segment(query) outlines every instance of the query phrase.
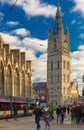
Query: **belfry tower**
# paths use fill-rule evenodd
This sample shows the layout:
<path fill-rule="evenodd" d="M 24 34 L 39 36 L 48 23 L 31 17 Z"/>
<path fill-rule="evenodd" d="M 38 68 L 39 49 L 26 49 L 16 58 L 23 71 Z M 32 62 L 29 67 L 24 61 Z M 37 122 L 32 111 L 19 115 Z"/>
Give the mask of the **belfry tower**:
<path fill-rule="evenodd" d="M 48 35 L 48 47 L 47 64 L 47 84 L 49 95 L 49 101 L 53 102 L 54 105 L 61 104 L 63 104 L 68 103 L 69 99 L 69 92 L 68 90 L 70 86 L 70 49 L 69 40 L 69 36 L 68 27 L 64 33 L 64 31 L 63 24 L 62 26 L 62 21 L 61 12 L 59 4 L 58 5 L 56 15 L 55 25 L 54 27 L 54 31 L 53 31 L 50 29 L 49 28 Z"/>

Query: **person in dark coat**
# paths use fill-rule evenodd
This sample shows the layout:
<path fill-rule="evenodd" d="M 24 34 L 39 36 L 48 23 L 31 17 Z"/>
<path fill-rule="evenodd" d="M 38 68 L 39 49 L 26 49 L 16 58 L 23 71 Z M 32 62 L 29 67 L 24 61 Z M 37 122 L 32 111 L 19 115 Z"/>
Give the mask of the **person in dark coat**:
<path fill-rule="evenodd" d="M 40 119 L 42 114 L 42 110 L 39 105 L 40 104 L 36 104 L 36 107 L 33 112 L 35 115 L 35 120 L 36 126 L 36 130 L 40 130 Z"/>
<path fill-rule="evenodd" d="M 61 119 L 62 109 L 60 105 L 57 107 L 56 113 L 57 117 L 57 123 L 60 122 L 61 124 Z"/>
<path fill-rule="evenodd" d="M 81 115 L 81 106 L 78 104 L 76 107 L 76 123 L 80 123 Z"/>
<path fill-rule="evenodd" d="M 84 104 L 81 104 L 81 123 L 84 123 Z"/>
<path fill-rule="evenodd" d="M 75 123 L 76 119 L 76 106 L 73 105 L 71 108 L 71 119 L 72 123 Z"/>
<path fill-rule="evenodd" d="M 65 122 L 64 121 L 64 118 L 66 114 L 66 107 L 64 105 L 61 109 L 61 123 Z"/>
<path fill-rule="evenodd" d="M 51 117 L 53 120 L 53 116 L 47 104 L 45 107 L 44 105 L 44 108 L 42 110 L 42 114 L 43 120 L 45 123 L 44 130 L 47 130 L 47 127 L 49 130 L 50 126 Z"/>

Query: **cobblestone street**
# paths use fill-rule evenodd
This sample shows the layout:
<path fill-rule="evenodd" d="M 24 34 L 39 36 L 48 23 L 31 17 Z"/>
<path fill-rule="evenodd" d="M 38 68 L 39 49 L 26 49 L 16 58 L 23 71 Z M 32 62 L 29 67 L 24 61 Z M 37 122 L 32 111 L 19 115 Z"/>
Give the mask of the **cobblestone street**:
<path fill-rule="evenodd" d="M 14 119 L 8 119 L 8 121 L 4 120 L 0 120 L 0 130 L 36 130 L 36 126 L 34 122 L 34 116 L 29 116 L 31 117 L 25 117 L 17 118 L 16 122 Z M 51 125 L 51 126 L 50 130 L 57 130 L 55 129 L 60 130 L 80 130 L 78 129 L 83 130 L 84 130 L 84 124 L 77 124 L 79 125 L 75 124 L 71 124 L 70 120 L 71 119 L 66 117 L 65 120 L 64 124 L 58 124 L 57 125 L 56 120 L 54 120 L 50 123 Z M 44 130 L 44 123 L 45 122 L 41 121 L 41 130 Z"/>

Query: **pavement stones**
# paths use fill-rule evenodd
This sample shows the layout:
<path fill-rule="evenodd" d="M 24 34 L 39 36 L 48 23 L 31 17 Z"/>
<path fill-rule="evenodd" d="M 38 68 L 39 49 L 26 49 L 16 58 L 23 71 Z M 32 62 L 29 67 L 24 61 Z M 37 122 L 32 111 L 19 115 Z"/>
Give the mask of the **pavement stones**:
<path fill-rule="evenodd" d="M 17 118 L 16 120 L 12 119 L 4 120 L 0 120 L 0 130 L 36 130 L 36 126 L 34 120 L 34 115 L 32 116 Z M 70 118 L 67 116 L 65 119 L 64 123 L 62 124 L 58 124 L 57 125 L 56 120 L 51 121 L 50 126 L 50 130 L 80 130 L 78 129 L 83 130 L 84 130 L 84 124 L 78 124 L 80 125 L 75 124 L 71 124 Z M 41 130 L 44 130 L 44 123 L 45 122 L 41 121 Z"/>

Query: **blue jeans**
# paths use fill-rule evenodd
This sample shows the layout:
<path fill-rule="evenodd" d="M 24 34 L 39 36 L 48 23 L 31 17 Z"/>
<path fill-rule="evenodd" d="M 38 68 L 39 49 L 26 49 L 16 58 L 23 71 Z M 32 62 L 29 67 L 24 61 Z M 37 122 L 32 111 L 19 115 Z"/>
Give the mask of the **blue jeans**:
<path fill-rule="evenodd" d="M 57 114 L 57 123 L 60 122 L 61 124 L 61 114 Z"/>
<path fill-rule="evenodd" d="M 35 122 L 37 126 L 37 128 L 40 128 L 40 117 L 35 116 L 37 117 L 35 117 Z"/>
<path fill-rule="evenodd" d="M 80 116 L 76 115 L 76 123 L 80 123 Z"/>

